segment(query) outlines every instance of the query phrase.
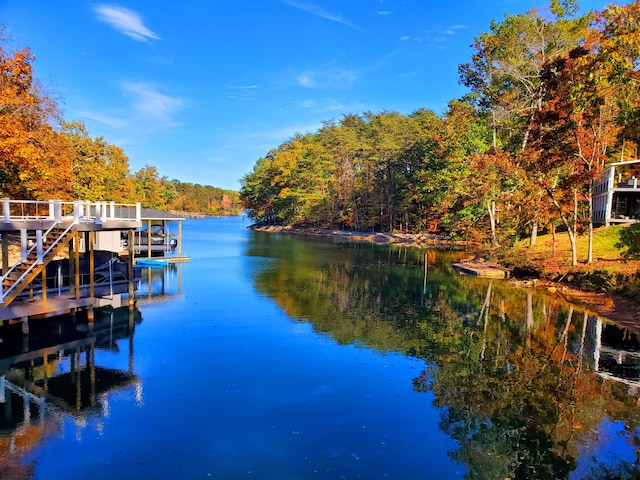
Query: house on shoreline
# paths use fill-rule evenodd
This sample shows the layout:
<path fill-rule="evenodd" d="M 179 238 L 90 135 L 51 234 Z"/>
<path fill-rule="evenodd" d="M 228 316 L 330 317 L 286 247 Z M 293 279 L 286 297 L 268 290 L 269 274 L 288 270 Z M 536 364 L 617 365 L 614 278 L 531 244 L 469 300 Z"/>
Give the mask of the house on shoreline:
<path fill-rule="evenodd" d="M 607 225 L 640 222 L 640 159 L 611 163 L 599 178 L 593 182 L 593 211 L 594 223 Z"/>

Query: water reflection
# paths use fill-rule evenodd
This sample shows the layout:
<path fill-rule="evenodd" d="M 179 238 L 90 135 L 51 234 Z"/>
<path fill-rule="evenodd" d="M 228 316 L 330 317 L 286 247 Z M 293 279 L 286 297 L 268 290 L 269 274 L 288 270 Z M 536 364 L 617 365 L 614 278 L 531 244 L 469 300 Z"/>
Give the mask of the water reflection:
<path fill-rule="evenodd" d="M 178 298 L 182 295 L 182 263 L 170 263 L 170 264 L 151 267 L 141 267 L 141 271 L 142 281 L 136 295 L 137 303 L 142 305 L 167 301 Z"/>
<path fill-rule="evenodd" d="M 449 454 L 468 468 L 468 478 L 632 478 L 638 467 L 640 447 L 639 371 L 640 358 L 638 332 L 623 329 L 550 295 L 510 288 L 506 283 L 455 274 L 449 267 L 456 253 L 427 252 L 417 249 L 296 239 L 256 234 L 248 247 L 248 255 L 283 259 L 266 265 L 255 277 L 256 288 L 276 301 L 290 316 L 313 323 L 314 328 L 341 343 L 356 343 L 383 351 L 394 351 L 424 359 L 429 367 L 414 379 L 414 390 L 434 393 L 434 405 L 441 410 L 440 428 L 460 443 L 458 449 Z M 615 431 L 614 440 L 608 441 L 604 431 Z"/>
<path fill-rule="evenodd" d="M 28 330 L 21 324 L 7 325 L 0 330 L 0 468 L 1 478 L 30 478 L 33 474 L 33 465 L 21 462 L 25 455 L 49 436 L 61 433 L 64 417 L 70 415 L 80 431 L 92 418 L 98 430 L 109 413 L 109 394 L 117 390 L 133 388 L 136 401 L 142 402 L 142 384 L 134 370 L 134 345 L 133 338 L 135 326 L 141 322 L 140 312 L 132 309 L 107 307 L 95 310 L 94 320 L 87 319 L 86 312 L 30 321 Z M 102 365 L 96 355 L 98 349 L 117 353 L 121 339 L 128 344 L 128 370 L 122 370 Z"/>
<path fill-rule="evenodd" d="M 144 329 L 139 311 L 113 308 L 97 311 L 93 323 L 80 316 L 31 322 L 26 335 L 18 323 L 0 331 L 0 373 L 4 377 L 0 438 L 0 478 L 35 478 L 245 478 L 415 478 L 632 478 L 638 443 L 638 335 L 551 296 L 509 288 L 504 282 L 460 276 L 449 267 L 459 254 L 360 244 L 347 244 L 243 232 L 239 222 L 213 220 L 185 225 L 199 241 L 193 263 L 145 270 L 136 303 L 144 309 Z"/>

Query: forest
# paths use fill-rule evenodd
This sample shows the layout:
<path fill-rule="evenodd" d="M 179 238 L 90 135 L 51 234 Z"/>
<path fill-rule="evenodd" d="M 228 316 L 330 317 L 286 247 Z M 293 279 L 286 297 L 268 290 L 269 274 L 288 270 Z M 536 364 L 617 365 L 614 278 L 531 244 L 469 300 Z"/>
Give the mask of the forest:
<path fill-rule="evenodd" d="M 89 201 L 113 201 L 121 203 L 141 203 L 144 207 L 219 215 L 240 214 L 239 192 L 203 185 L 187 183 L 161 176 L 155 166 L 147 165 L 135 172 L 130 171 L 128 158 L 123 149 L 106 141 L 103 137 L 92 137 L 82 122 L 65 120 L 55 99 L 33 75 L 34 55 L 27 49 L 11 52 L 4 48 L 7 39 L 3 36 L 0 40 L 0 196 L 21 200 L 78 199 Z"/>
<path fill-rule="evenodd" d="M 594 233 L 592 181 L 612 162 L 636 159 L 640 121 L 640 45 L 640 1 L 578 16 L 577 1 L 552 0 L 548 14 L 535 9 L 492 22 L 487 31 L 476 36 L 467 62 L 458 66 L 459 80 L 470 92 L 462 98 L 450 100 L 443 115 L 423 108 L 406 115 L 394 111 L 366 112 L 326 121 L 317 132 L 298 134 L 267 153 L 242 180 L 241 199 L 251 218 L 260 223 L 362 231 L 403 232 L 433 231 L 494 245 L 509 245 L 526 238 L 535 243 L 538 232 L 565 231 L 572 245 L 572 263 L 576 265 L 576 236 Z"/>

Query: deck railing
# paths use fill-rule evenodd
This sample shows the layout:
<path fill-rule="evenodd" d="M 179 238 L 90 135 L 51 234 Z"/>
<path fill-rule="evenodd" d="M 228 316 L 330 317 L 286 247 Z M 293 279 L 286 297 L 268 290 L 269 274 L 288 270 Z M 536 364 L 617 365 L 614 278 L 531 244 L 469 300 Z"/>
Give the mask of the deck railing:
<path fill-rule="evenodd" d="M 70 221 L 77 223 L 101 223 L 105 221 L 120 221 L 124 220 L 141 222 L 141 203 L 131 204 L 117 204 L 113 202 L 93 202 L 83 201 L 65 202 L 57 200 L 40 201 L 22 200 L 12 200 L 5 197 L 2 201 L 2 208 L 3 222 L 8 223 L 24 221 L 53 221 L 57 222 Z"/>

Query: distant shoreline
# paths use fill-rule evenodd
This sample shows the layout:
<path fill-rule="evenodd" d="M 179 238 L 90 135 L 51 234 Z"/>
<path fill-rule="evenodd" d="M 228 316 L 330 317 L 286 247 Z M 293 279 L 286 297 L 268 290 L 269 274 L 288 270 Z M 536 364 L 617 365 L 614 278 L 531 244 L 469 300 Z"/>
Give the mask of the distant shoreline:
<path fill-rule="evenodd" d="M 212 217 L 222 217 L 241 216 L 241 213 L 227 214 L 226 215 L 222 214 L 217 214 L 198 212 L 183 211 L 175 210 L 171 210 L 170 213 L 179 216 L 183 218 L 196 219 L 202 219 Z"/>
<path fill-rule="evenodd" d="M 254 225 L 247 227 L 251 230 L 274 233 L 285 233 L 308 236 L 315 236 L 333 238 L 342 238 L 346 240 L 365 242 L 380 244 L 396 244 L 405 246 L 426 247 L 437 247 L 463 249 L 470 245 L 465 241 L 453 240 L 447 236 L 427 233 L 410 234 L 402 233 L 355 232 L 351 231 L 301 227 L 266 225 Z"/>

